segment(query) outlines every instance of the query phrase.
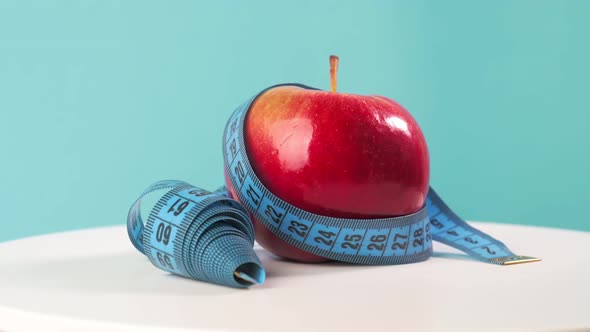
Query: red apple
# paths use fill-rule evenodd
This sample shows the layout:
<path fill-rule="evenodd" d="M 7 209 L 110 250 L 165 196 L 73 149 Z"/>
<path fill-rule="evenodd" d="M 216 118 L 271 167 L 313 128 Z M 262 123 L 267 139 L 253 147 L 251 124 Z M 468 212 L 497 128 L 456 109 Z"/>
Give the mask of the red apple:
<path fill-rule="evenodd" d="M 312 213 L 334 217 L 353 218 L 380 218 L 412 214 L 424 206 L 429 186 L 429 158 L 426 141 L 420 128 L 409 112 L 393 100 L 379 96 L 370 96 L 314 90 L 291 86 L 284 86 L 271 89 L 262 94 L 251 106 L 245 120 L 245 148 L 256 176 L 274 195 L 299 208 Z M 328 259 L 308 253 L 281 240 L 252 216 L 254 222 L 257 242 L 264 248 L 281 257 L 304 262 L 322 262 Z M 226 183 L 232 197 L 238 198 L 226 177 Z M 331 89 L 335 90 L 335 72 Z"/>

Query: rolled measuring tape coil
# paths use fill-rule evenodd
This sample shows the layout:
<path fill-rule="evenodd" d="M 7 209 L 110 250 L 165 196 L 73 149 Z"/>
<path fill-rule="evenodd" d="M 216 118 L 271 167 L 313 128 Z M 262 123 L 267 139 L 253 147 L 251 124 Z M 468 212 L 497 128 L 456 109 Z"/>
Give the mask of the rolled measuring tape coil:
<path fill-rule="evenodd" d="M 228 198 L 224 191 L 210 192 L 193 186 L 181 181 L 170 180 L 158 182 L 150 186 L 135 202 L 130 209 L 127 220 L 128 235 L 135 248 L 147 256 L 153 265 L 165 271 L 189 278 L 237 288 L 243 288 L 262 283 L 265 277 L 265 272 L 259 259 L 253 250 L 254 238 L 254 231 L 252 223 L 244 207 L 234 200 Z M 167 190 L 151 210 L 145 226 L 141 214 L 141 203 L 143 197 L 153 192 Z"/>
<path fill-rule="evenodd" d="M 440 242 L 456 248 L 478 259 L 489 263 L 507 265 L 540 260 L 533 257 L 516 255 L 504 244 L 491 236 L 472 227 L 450 210 L 432 188 L 429 189 L 425 206 L 413 214 L 397 217 L 377 219 L 352 219 L 328 217 L 307 212 L 296 207 L 277 197 L 266 188 L 257 177 L 252 168 L 245 148 L 244 129 L 246 115 L 256 98 L 269 89 L 281 86 L 294 86 L 306 89 L 319 90 L 302 84 L 280 84 L 268 88 L 254 96 L 235 110 L 226 125 L 224 135 L 224 164 L 226 172 L 239 200 L 251 214 L 280 239 L 304 251 L 337 261 L 362 264 L 397 264 L 419 262 L 428 259 L 432 253 L 432 240 Z"/>

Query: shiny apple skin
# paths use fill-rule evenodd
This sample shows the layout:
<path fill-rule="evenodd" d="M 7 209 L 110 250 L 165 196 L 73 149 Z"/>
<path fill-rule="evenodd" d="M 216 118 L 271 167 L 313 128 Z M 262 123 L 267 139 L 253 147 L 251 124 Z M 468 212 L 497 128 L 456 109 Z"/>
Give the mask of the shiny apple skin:
<path fill-rule="evenodd" d="M 429 186 L 429 156 L 426 141 L 420 128 L 410 113 L 397 103 L 385 97 L 336 93 L 291 86 L 282 86 L 265 91 L 252 105 L 245 119 L 245 148 L 256 176 L 274 195 L 299 208 L 315 214 L 346 218 L 379 218 L 406 215 L 416 212 L 424 206 Z M 264 248 L 281 257 L 302 262 L 324 262 L 328 259 L 308 253 L 281 240 L 252 216 L 255 228 L 257 242 Z M 232 197 L 238 198 L 226 175 L 226 183 Z"/>

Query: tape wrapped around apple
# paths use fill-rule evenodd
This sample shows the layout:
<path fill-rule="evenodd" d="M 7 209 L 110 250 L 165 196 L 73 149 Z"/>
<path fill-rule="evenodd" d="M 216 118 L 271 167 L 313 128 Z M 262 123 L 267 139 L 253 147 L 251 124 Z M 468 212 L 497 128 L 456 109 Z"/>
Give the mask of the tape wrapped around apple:
<path fill-rule="evenodd" d="M 273 194 L 296 207 L 315 214 L 343 218 L 379 218 L 400 216 L 414 213 L 424 206 L 429 187 L 429 155 L 425 138 L 417 122 L 405 108 L 391 99 L 381 96 L 368 96 L 336 92 L 337 57 L 330 56 L 331 91 L 314 90 L 293 86 L 281 86 L 267 90 L 254 101 L 245 118 L 244 136 L 246 152 L 257 177 Z M 254 224 L 257 242 L 265 249 L 281 257 L 302 262 L 323 262 L 329 260 L 304 251 L 283 241 L 250 214 Z M 226 186 L 232 198 L 240 200 L 226 174 Z"/>

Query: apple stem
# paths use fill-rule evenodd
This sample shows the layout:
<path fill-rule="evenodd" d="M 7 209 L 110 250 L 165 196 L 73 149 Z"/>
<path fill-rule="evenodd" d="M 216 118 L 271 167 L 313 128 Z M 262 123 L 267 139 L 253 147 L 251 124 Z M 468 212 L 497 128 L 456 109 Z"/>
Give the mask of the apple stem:
<path fill-rule="evenodd" d="M 331 55 L 330 58 L 330 77 L 331 89 L 330 87 L 331 92 L 336 92 L 337 86 L 337 75 L 339 59 L 337 55 Z"/>

